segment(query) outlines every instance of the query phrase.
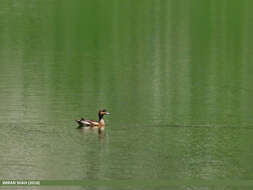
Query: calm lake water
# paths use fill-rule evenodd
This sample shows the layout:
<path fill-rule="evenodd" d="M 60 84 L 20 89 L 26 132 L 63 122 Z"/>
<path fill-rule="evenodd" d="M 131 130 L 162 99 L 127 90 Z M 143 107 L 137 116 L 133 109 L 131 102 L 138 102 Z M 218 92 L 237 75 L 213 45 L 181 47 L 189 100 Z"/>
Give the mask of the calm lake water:
<path fill-rule="evenodd" d="M 253 180 L 253 86 L 253 37 L 253 0 L 129 0 L 125 1 L 113 0 L 0 0 L 0 162 L 0 179 L 76 180 L 107 180 L 114 184 L 122 180 L 129 180 L 129 184 L 120 186 L 100 185 L 93 187 L 39 187 L 44 189 L 104 189 L 159 190 L 166 189 L 177 190 L 186 189 L 223 190 L 252 189 L 252 186 L 228 185 L 229 180 L 240 183 L 246 180 Z M 105 108 L 112 114 L 106 117 L 106 129 L 104 134 L 100 135 L 94 130 L 78 130 L 74 120 L 83 117 L 96 120 L 99 108 Z M 151 184 L 144 186 L 149 180 L 182 181 L 182 185 L 176 186 Z M 211 185 L 183 184 L 188 180 L 210 180 Z M 221 181 L 221 185 L 214 185 L 217 180 Z M 40 189 L 37 187 L 31 187 L 27 189 Z"/>

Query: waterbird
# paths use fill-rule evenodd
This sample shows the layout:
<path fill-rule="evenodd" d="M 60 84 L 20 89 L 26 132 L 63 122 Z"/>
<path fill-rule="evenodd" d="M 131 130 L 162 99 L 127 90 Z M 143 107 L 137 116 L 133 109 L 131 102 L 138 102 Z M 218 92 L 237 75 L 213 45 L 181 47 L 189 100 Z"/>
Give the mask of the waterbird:
<path fill-rule="evenodd" d="M 98 121 L 94 120 L 89 120 L 82 118 L 78 120 L 74 120 L 79 124 L 78 128 L 88 127 L 89 128 L 98 128 L 100 133 L 102 129 L 103 130 L 104 130 L 105 124 L 105 122 L 103 118 L 104 115 L 109 115 L 110 113 L 105 110 L 107 109 L 101 109 L 100 111 L 99 109 L 98 116 L 99 117 Z"/>

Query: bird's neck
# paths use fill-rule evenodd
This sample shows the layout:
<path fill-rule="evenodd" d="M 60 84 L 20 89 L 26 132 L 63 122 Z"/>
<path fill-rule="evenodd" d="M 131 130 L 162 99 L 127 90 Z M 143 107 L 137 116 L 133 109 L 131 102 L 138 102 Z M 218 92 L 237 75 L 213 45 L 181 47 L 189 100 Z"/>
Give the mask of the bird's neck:
<path fill-rule="evenodd" d="M 102 120 L 103 120 L 103 115 L 99 115 L 101 114 L 97 115 L 99 116 L 99 121 Z"/>
<path fill-rule="evenodd" d="M 100 125 L 104 125 L 105 123 L 103 118 L 102 117 L 99 121 Z"/>

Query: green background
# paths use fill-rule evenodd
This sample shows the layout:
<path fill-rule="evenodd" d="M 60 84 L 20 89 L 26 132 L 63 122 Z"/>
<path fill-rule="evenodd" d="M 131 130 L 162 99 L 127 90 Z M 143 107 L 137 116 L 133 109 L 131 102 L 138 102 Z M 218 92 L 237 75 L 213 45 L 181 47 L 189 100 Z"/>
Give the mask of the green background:
<path fill-rule="evenodd" d="M 240 181 L 253 179 L 253 116 L 252 86 L 253 78 L 253 37 L 253 1 L 249 0 L 105 0 L 0 0 L 0 171 L 0 179 L 75 180 L 107 180 L 111 181 L 130 180 L 144 181 L 153 180 L 178 181 L 197 180 L 224 181 Z M 105 108 L 112 114 L 106 117 L 106 129 L 104 134 L 98 135 L 97 130 L 77 130 L 74 120 L 83 117 L 96 120 L 99 108 Z M 218 189 L 251 189 L 246 186 L 241 187 L 235 186 L 229 188 L 225 182 Z M 201 189 L 194 185 L 171 187 L 171 189 Z M 96 189 L 119 189 L 102 185 Z M 151 184 L 148 189 L 160 189 Z M 202 189 L 216 189 L 210 185 Z M 140 186 L 132 189 L 142 189 Z"/>

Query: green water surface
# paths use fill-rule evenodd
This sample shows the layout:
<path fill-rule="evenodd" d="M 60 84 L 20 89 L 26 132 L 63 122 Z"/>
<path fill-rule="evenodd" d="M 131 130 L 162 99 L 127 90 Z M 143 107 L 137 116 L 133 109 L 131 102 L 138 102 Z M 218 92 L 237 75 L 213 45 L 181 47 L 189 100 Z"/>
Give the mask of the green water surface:
<path fill-rule="evenodd" d="M 215 180 L 229 180 L 234 181 L 253 180 L 253 89 L 252 85 L 253 79 L 253 0 L 57 0 L 0 0 L 0 179 L 74 180 L 108 180 L 112 182 L 119 180 L 139 180 L 144 183 L 149 180 L 182 181 L 182 186 L 167 187 L 151 185 L 147 187 L 122 185 L 121 189 L 137 190 L 142 189 L 174 189 L 216 189 L 212 186 L 184 186 L 184 180 L 209 180 L 215 184 Z M 78 130 L 74 120 L 83 117 L 96 120 L 99 108 L 105 108 L 112 114 L 106 117 L 106 131 L 100 136 L 96 130 Z M 240 190 L 253 188 L 245 186 L 231 186 L 219 185 L 217 189 Z M 120 189 L 104 185 L 96 187 L 68 187 L 65 189 Z"/>

